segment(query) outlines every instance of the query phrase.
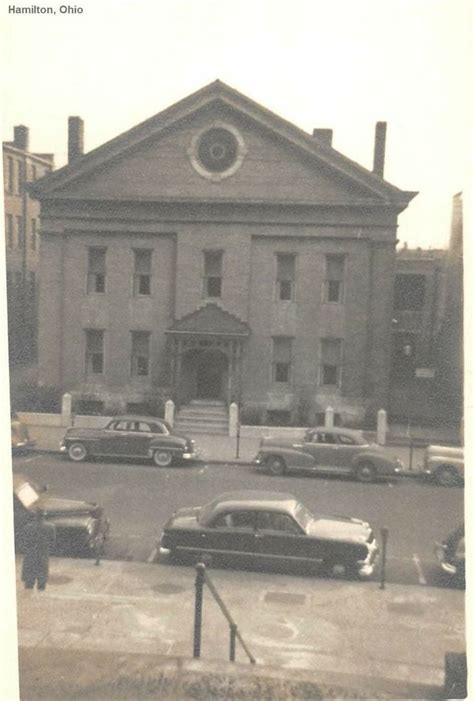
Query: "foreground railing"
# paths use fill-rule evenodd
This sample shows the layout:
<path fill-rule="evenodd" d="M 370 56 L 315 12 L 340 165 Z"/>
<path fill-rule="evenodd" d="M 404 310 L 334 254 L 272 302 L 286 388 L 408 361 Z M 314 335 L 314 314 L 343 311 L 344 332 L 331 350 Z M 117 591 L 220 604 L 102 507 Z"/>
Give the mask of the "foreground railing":
<path fill-rule="evenodd" d="M 202 614 L 203 606 L 203 597 L 204 585 L 206 584 L 216 602 L 219 606 L 224 616 L 229 624 L 230 638 L 230 647 L 229 658 L 231 662 L 235 662 L 236 640 L 239 641 L 251 664 L 256 664 L 256 661 L 250 652 L 241 635 L 236 624 L 206 571 L 206 566 L 202 561 L 196 565 L 195 598 L 194 633 L 193 654 L 193 658 L 199 658 L 201 653 Z"/>

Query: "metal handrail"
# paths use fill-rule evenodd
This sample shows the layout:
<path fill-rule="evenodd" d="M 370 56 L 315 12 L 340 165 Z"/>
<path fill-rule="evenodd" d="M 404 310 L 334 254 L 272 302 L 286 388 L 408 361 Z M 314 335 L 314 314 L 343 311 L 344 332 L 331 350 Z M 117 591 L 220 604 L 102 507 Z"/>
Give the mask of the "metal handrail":
<path fill-rule="evenodd" d="M 196 564 L 196 577 L 195 586 L 196 590 L 195 605 L 194 635 L 193 656 L 199 659 L 201 648 L 202 616 L 203 592 L 204 584 L 206 584 L 223 614 L 229 624 L 230 636 L 230 653 L 229 658 L 231 662 L 235 661 L 235 654 L 236 640 L 239 641 L 251 664 L 256 664 L 256 661 L 250 652 L 238 629 L 237 625 L 231 615 L 206 571 L 206 566 L 202 561 Z"/>

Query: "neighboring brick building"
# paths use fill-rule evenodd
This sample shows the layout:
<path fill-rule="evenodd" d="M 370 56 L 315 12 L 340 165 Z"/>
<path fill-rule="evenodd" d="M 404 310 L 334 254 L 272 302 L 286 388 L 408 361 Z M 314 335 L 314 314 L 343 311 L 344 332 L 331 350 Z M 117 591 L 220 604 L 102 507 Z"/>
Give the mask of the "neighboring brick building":
<path fill-rule="evenodd" d="M 171 395 L 181 406 L 193 398 L 241 401 L 245 416 L 258 412 L 262 418 L 312 420 L 329 404 L 348 421 L 387 405 L 391 354 L 391 330 L 397 218 L 416 193 L 401 191 L 383 179 L 385 123 L 377 124 L 373 172 L 361 167 L 331 147 L 332 130 L 316 129 L 311 137 L 218 80 L 88 154 L 82 155 L 82 122 L 77 118 L 70 120 L 70 163 L 31 188 L 42 205 L 41 291 L 40 296 L 40 382 L 73 392 L 78 410 L 136 408 Z"/>
<path fill-rule="evenodd" d="M 51 172 L 54 166 L 54 157 L 50 154 L 29 153 L 29 132 L 27 127 L 21 125 L 14 127 L 14 141 L 3 143 L 5 233 L 8 308 L 9 348 L 10 362 L 12 366 L 36 359 L 37 313 L 37 298 L 38 282 L 37 273 L 39 244 L 40 212 L 40 204 L 31 198 L 24 184 L 33 181 Z"/>

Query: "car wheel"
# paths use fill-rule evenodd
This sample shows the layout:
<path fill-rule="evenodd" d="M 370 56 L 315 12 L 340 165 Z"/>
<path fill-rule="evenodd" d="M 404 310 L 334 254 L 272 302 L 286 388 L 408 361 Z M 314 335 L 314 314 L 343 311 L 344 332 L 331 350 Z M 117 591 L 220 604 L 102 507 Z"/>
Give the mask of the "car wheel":
<path fill-rule="evenodd" d="M 84 461 L 87 455 L 87 451 L 85 447 L 82 443 L 78 442 L 73 442 L 68 448 L 68 455 L 70 459 L 76 462 Z"/>
<path fill-rule="evenodd" d="M 358 480 L 362 482 L 371 482 L 375 479 L 376 471 L 374 467 L 371 462 L 365 461 L 367 462 L 361 462 L 356 468 L 355 474 Z"/>
<path fill-rule="evenodd" d="M 173 457 L 172 453 L 170 451 L 163 449 L 158 449 L 153 452 L 153 460 L 155 464 L 160 467 L 166 467 L 170 465 L 172 461 Z"/>
<path fill-rule="evenodd" d="M 286 466 L 285 461 L 281 457 L 277 456 L 269 456 L 266 461 L 266 467 L 269 472 L 274 475 L 283 475 L 286 471 Z"/>
<path fill-rule="evenodd" d="M 446 465 L 439 467 L 436 473 L 435 478 L 438 485 L 448 487 L 456 485 L 458 482 L 458 476 L 457 471 L 453 467 Z"/>

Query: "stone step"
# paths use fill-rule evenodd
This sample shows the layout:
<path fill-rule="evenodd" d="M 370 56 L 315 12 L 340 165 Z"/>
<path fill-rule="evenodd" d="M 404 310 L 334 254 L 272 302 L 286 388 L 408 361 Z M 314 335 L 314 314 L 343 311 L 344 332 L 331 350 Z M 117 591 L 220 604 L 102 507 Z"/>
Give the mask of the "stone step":
<path fill-rule="evenodd" d="M 195 426 L 200 426 L 209 428 L 210 432 L 213 430 L 219 429 L 228 430 L 228 422 L 224 421 L 203 421 L 189 420 L 177 418 L 174 424 L 176 428 L 189 429 Z"/>
<path fill-rule="evenodd" d="M 192 409 L 182 409 L 176 414 L 180 418 L 188 418 L 208 420 L 223 420 L 227 421 L 227 412 L 223 411 L 202 410 Z"/>
<path fill-rule="evenodd" d="M 176 431 L 188 434 L 201 433 L 216 435 L 228 435 L 228 428 L 227 424 L 225 425 L 214 426 L 209 424 L 180 424 L 179 422 L 174 425 Z"/>
<path fill-rule="evenodd" d="M 222 400 L 204 399 L 192 399 L 187 406 L 204 406 L 221 407 L 225 408 L 226 404 Z"/>

